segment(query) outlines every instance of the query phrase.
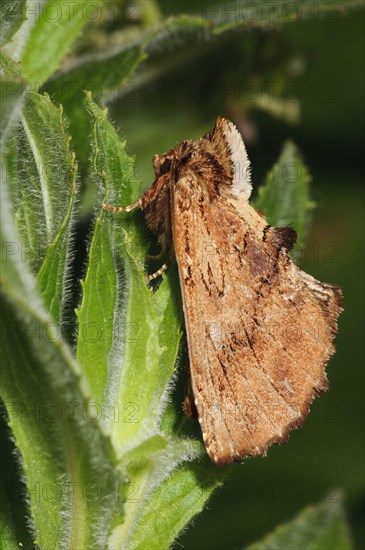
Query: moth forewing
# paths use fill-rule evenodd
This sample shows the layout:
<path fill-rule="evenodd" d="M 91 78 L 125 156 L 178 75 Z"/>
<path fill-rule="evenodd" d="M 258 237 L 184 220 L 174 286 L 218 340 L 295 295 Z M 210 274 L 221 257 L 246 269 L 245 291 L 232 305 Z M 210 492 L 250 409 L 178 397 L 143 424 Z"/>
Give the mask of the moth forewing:
<path fill-rule="evenodd" d="M 205 443 L 210 456 L 216 463 L 226 463 L 252 455 L 264 454 L 271 443 L 284 441 L 290 428 L 300 424 L 308 413 L 309 405 L 316 393 L 326 389 L 327 383 L 323 367 L 333 352 L 332 341 L 336 317 L 339 313 L 338 290 L 315 281 L 310 283 L 305 275 L 291 263 L 285 248 L 285 236 L 271 228 L 267 230 L 262 218 L 247 204 L 240 204 L 238 210 L 233 206 L 234 202 L 221 197 L 210 203 L 205 203 L 201 196 L 194 200 L 188 210 L 181 209 L 178 202 L 178 185 L 175 190 L 174 237 L 175 252 L 179 268 L 189 349 L 190 366 L 193 392 Z M 317 329 L 315 334 L 313 330 L 313 321 Z"/>

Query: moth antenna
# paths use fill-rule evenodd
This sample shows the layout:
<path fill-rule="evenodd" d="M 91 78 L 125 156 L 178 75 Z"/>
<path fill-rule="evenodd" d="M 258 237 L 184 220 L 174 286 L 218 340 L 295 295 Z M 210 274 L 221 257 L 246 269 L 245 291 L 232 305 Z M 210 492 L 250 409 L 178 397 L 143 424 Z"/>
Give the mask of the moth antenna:
<path fill-rule="evenodd" d="M 148 282 L 149 282 L 155 279 L 163 273 L 167 268 L 169 264 L 169 262 L 167 262 L 163 264 L 163 265 L 159 270 L 152 274 L 147 277 Z"/>
<path fill-rule="evenodd" d="M 102 203 L 101 206 L 104 210 L 116 213 L 129 212 L 138 207 L 141 207 L 141 199 L 138 200 L 125 207 L 117 207 L 109 205 Z"/>

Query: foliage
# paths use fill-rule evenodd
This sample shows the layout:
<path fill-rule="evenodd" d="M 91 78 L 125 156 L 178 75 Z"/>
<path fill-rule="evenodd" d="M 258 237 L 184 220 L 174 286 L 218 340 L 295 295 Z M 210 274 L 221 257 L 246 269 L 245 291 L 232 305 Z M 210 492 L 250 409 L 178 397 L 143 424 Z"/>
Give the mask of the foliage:
<path fill-rule="evenodd" d="M 261 541 L 255 544 L 250 545 L 246 550 L 278 550 L 282 548 L 305 548 L 309 550 L 330 550 L 334 548 L 337 550 L 351 550 L 353 547 L 346 520 L 340 495 L 335 499 L 331 498 L 316 506 L 306 508 L 291 522 L 276 528 L 274 532 L 266 537 Z"/>
<path fill-rule="evenodd" d="M 208 461 L 195 421 L 182 416 L 177 380 L 184 353 L 182 309 L 176 268 L 171 267 L 154 293 L 145 283 L 145 263 L 151 238 L 139 213 L 115 216 L 100 211 L 98 203 L 129 204 L 141 194 L 141 183 L 135 173 L 135 160 L 126 153 L 126 144 L 113 126 L 102 103 L 113 93 L 124 94 L 133 74 L 141 82 L 157 77 L 157 68 L 170 65 L 177 50 L 188 51 L 191 43 L 221 40 L 232 29 L 238 32 L 250 27 L 267 28 L 290 21 L 280 13 L 271 18 L 263 2 L 261 16 L 253 25 L 241 20 L 219 19 L 221 6 L 217 1 L 211 13 L 168 16 L 166 2 L 137 3 L 139 17 L 123 12 L 116 28 L 107 2 L 76 3 L 71 14 L 67 1 L 37 3 L 40 13 L 33 13 L 29 2 L 3 3 L 1 102 L 2 126 L 1 157 L 2 319 L 5 362 L 0 385 L 3 404 L 4 433 L 13 452 L 14 467 L 10 467 L 0 508 L 1 544 L 5 549 L 18 548 L 18 543 L 43 548 L 168 548 L 188 522 L 201 511 L 212 492 L 222 484 L 228 468 L 218 469 Z M 294 144 L 289 141 L 258 194 L 255 206 L 264 211 L 274 225 L 294 224 L 303 244 L 311 207 L 308 171 Z M 75 289 L 75 244 L 81 208 L 85 205 L 85 184 L 94 190 L 92 208 L 86 208 L 93 224 L 79 303 Z M 328 506 L 305 514 L 307 523 L 319 521 L 333 548 L 337 540 L 346 547 L 345 527 L 336 531 L 328 518 L 341 512 Z M 299 529 L 297 523 L 274 534 L 279 548 Z M 345 2 L 330 2 L 323 10 L 340 8 Z M 302 1 L 303 16 L 310 14 L 310 2 Z M 88 32 L 74 45 L 84 26 Z M 81 162 L 83 181 L 77 174 Z M 257 549 L 272 543 L 264 540 Z M 359 3 L 346 2 L 346 8 Z M 161 51 L 168 60 L 162 62 Z"/>

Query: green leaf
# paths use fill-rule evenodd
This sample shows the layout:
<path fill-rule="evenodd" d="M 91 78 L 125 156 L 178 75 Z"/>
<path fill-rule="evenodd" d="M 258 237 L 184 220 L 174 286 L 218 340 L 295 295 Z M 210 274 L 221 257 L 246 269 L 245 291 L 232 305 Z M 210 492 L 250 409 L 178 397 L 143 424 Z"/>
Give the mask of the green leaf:
<path fill-rule="evenodd" d="M 0 506 L 0 542 L 2 550 L 19 550 L 18 542 L 17 540 L 15 526 L 12 522 L 12 517 L 9 503 L 6 496 L 2 495 Z"/>
<path fill-rule="evenodd" d="M 128 524 L 128 513 L 125 524 L 121 528 L 130 527 L 124 538 L 125 548 L 136 550 L 159 550 L 169 548 L 180 532 L 189 522 L 193 516 L 201 512 L 207 500 L 213 491 L 222 485 L 222 481 L 227 471 L 226 469 L 219 471 L 207 459 L 202 463 L 195 463 L 177 468 L 172 475 L 166 476 L 162 482 L 149 496 L 143 505 L 138 508 L 132 523 Z M 166 459 L 160 463 L 162 467 L 166 463 Z M 113 543 L 113 537 L 109 540 Z M 125 508 L 128 510 L 128 503 Z"/>
<path fill-rule="evenodd" d="M 14 48 L 13 56 L 22 61 L 22 69 L 29 82 L 39 87 L 59 68 L 60 64 L 84 26 L 95 18 L 99 17 L 102 4 L 100 0 L 77 2 L 70 2 L 66 0 L 46 0 L 42 2 L 27 2 L 27 21 L 20 30 L 21 37 L 17 42 L 22 44 L 18 52 L 18 45 Z"/>
<path fill-rule="evenodd" d="M 148 244 L 147 237 L 140 216 L 132 214 L 124 215 L 111 215 L 100 210 L 90 248 L 89 264 L 83 288 L 83 300 L 78 314 L 79 332 L 77 351 L 78 358 L 93 391 L 93 396 L 103 411 L 104 421 L 111 431 L 114 444 L 119 456 L 138 445 L 156 429 L 161 413 L 161 400 L 169 379 L 173 373 L 181 333 L 180 329 L 182 318 L 172 298 L 177 282 L 170 276 L 165 278 L 155 296 L 147 286 L 144 274 L 144 262 Z M 134 174 L 134 161 L 126 154 L 125 145 L 107 119 L 106 112 L 95 105 L 88 94 L 87 106 L 94 123 L 94 163 L 96 178 L 105 191 L 104 201 L 113 204 L 128 205 L 139 197 L 140 185 Z M 111 407 L 117 403 L 121 405 L 119 422 L 112 421 L 115 413 Z M 88 338 L 88 331 L 93 325 L 99 338 Z"/>
<path fill-rule="evenodd" d="M 314 205 L 310 198 L 310 190 L 309 185 L 311 181 L 311 177 L 307 168 L 303 161 L 295 144 L 288 140 L 285 144 L 282 152 L 277 162 L 273 167 L 267 176 L 265 184 L 258 189 L 258 195 L 254 203 L 255 208 L 263 211 L 269 223 L 275 226 L 283 226 L 292 225 L 297 232 L 298 237 L 297 244 L 298 248 L 302 247 L 308 230 L 309 222 L 310 218 L 309 214 Z"/>
<path fill-rule="evenodd" d="M 22 80 L 11 80 L 0 77 L 0 89 L 1 97 L 5 99 L 0 103 L 0 121 L 1 143 L 1 149 L 5 149 L 5 144 L 8 137 L 19 116 L 20 112 L 19 108 L 22 98 L 24 89 Z"/>
<path fill-rule="evenodd" d="M 138 464 L 142 462 L 146 462 L 153 454 L 167 448 L 168 442 L 166 437 L 159 435 L 155 435 L 150 438 L 145 440 L 138 446 L 123 455 L 121 462 L 124 465 Z"/>
<path fill-rule="evenodd" d="M 0 466 L 0 485 L 1 489 L 0 510 L 0 547 L 5 550 L 15 548 L 19 549 L 18 543 L 21 542 L 24 548 L 32 548 L 32 538 L 28 530 L 30 518 L 25 497 L 26 491 L 26 487 L 21 474 L 21 467 L 19 457 L 19 452 L 17 451 L 11 431 L 6 423 L 6 412 L 2 401 L 0 399 L 0 439 L 1 443 Z"/>
<path fill-rule="evenodd" d="M 24 0 L 2 0 L 0 7 L 0 15 L 1 19 L 0 28 L 0 45 L 6 44 L 11 38 L 21 25 L 25 19 L 26 1 Z"/>
<path fill-rule="evenodd" d="M 126 80 L 134 71 L 145 57 L 143 50 L 141 45 L 124 46 L 114 49 L 99 53 L 93 57 L 86 55 L 75 60 L 71 68 L 62 73 L 48 82 L 46 88 L 51 95 L 54 95 L 56 100 L 64 105 L 76 102 L 83 102 L 85 89 L 92 91 L 94 97 L 100 101 L 107 93 L 123 86 Z"/>
<path fill-rule="evenodd" d="M 94 58 L 87 55 L 79 59 L 73 64 L 71 69 L 50 81 L 44 88 L 56 102 L 62 104 L 70 121 L 70 130 L 73 137 L 73 142 L 76 149 L 78 158 L 85 165 L 90 155 L 90 141 L 84 138 L 89 132 L 89 120 L 83 104 L 85 90 L 90 90 L 99 102 L 103 101 L 107 93 L 115 90 L 115 95 L 121 91 L 127 80 L 145 57 L 141 45 L 127 47 L 123 45 L 119 48 L 115 48 L 105 53 L 99 52 Z"/>
<path fill-rule="evenodd" d="M 16 536 L 15 529 L 11 522 L 11 514 L 8 503 L 6 497 L 2 497 L 0 512 L 0 538 L 1 548 L 4 550 L 19 550 L 18 542 Z"/>
<path fill-rule="evenodd" d="M 38 287 L 44 299 L 46 306 L 52 317 L 62 329 L 65 320 L 69 290 L 69 269 L 73 253 L 72 246 L 73 218 L 73 214 L 75 203 L 76 181 L 76 166 L 75 164 L 70 187 L 69 206 L 61 226 L 53 242 L 48 245 L 44 259 L 37 275 L 37 279 Z"/>
<path fill-rule="evenodd" d="M 4 402 L 17 446 L 21 454 L 24 473 L 29 492 L 28 496 L 36 542 L 42 548 L 70 547 L 75 548 L 104 548 L 108 534 L 104 527 L 121 516 L 122 504 L 119 500 L 121 477 L 113 466 L 115 462 L 110 442 L 100 430 L 100 426 L 88 407 L 89 390 L 85 381 L 80 381 L 80 370 L 51 317 L 45 310 L 33 276 L 21 255 L 19 240 L 10 216 L 11 207 L 3 184 L 1 206 L 1 243 L 3 252 L 1 275 L 2 292 L 1 301 L 4 362 L 0 382 L 0 394 Z"/>
<path fill-rule="evenodd" d="M 67 291 L 68 266 L 70 262 L 72 221 L 76 188 L 76 167 L 73 155 L 69 148 L 70 138 L 67 134 L 61 108 L 56 108 L 46 95 L 42 96 L 33 92 L 28 92 L 24 106 L 22 124 L 9 148 L 8 158 L 9 180 L 18 228 L 22 241 L 22 257 L 29 260 L 37 277 L 39 288 L 45 300 L 46 306 L 55 321 L 61 326 Z"/>
<path fill-rule="evenodd" d="M 24 89 L 22 80 L 20 79 L 12 80 L 0 77 L 0 92 L 3 99 L 0 103 L 0 128 L 1 136 L 0 140 L 1 151 L 5 150 L 5 144 L 10 134 L 12 129 L 17 121 L 20 113 L 20 105 L 22 98 Z"/>
<path fill-rule="evenodd" d="M 249 546 L 246 550 L 280 550 L 284 548 L 314 550 L 352 550 L 353 546 L 341 499 L 335 502 L 324 502 L 316 506 L 307 507 L 291 522 L 276 528 L 273 533 L 269 535 L 261 541 Z"/>
<path fill-rule="evenodd" d="M 1 95 L 0 108 L 0 149 L 3 154 L 6 142 L 13 128 L 18 121 L 21 111 L 22 103 L 26 87 L 25 81 L 20 72 L 19 65 L 6 54 L 3 49 L 0 49 L 0 64 L 1 68 L 0 83 L 0 91 Z"/>
<path fill-rule="evenodd" d="M 11 178 L 10 182 L 18 228 L 21 230 L 24 243 L 35 272 L 37 272 L 44 258 L 47 247 L 56 237 L 68 210 L 73 179 L 73 159 L 69 149 L 69 139 L 66 135 L 62 119 L 62 110 L 53 106 L 48 97 L 28 92 L 23 112 L 22 126 L 19 130 L 16 142 L 13 146 L 10 168 Z"/>

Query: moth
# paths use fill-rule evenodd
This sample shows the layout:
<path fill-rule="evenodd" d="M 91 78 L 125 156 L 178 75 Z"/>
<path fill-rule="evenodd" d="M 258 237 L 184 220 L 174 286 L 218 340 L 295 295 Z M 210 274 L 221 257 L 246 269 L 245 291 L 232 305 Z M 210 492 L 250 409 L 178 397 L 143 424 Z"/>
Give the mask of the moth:
<path fill-rule="evenodd" d="M 160 258 L 176 259 L 181 287 L 189 353 L 192 399 L 187 398 L 185 409 L 197 412 L 206 449 L 211 459 L 218 465 L 239 461 L 249 456 L 264 455 L 271 444 L 286 442 L 290 429 L 300 426 L 305 420 L 314 397 L 327 389 L 328 384 L 324 367 L 334 352 L 333 340 L 337 331 L 337 318 L 342 309 L 342 294 L 339 287 L 320 282 L 297 267 L 288 254 L 296 241 L 296 232 L 290 227 L 273 227 L 248 202 L 251 192 L 250 162 L 241 136 L 234 124 L 219 117 L 213 129 L 197 141 L 184 140 L 167 153 L 152 158 L 156 179 L 138 201 L 126 207 L 102 205 L 104 209 L 114 212 L 127 212 L 138 207 L 144 211 L 147 224 L 157 235 L 161 249 Z M 160 275 L 168 267 L 166 262 L 149 280 Z"/>

